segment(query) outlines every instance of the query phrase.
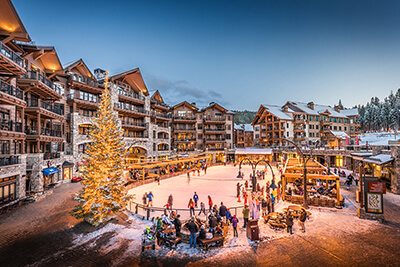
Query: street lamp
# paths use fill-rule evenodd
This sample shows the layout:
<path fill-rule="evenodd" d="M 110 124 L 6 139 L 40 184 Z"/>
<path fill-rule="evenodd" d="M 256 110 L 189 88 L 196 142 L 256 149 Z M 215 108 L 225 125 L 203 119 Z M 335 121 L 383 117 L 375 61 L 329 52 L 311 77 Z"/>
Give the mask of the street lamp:
<path fill-rule="evenodd" d="M 251 159 L 245 158 L 241 160 L 239 164 L 239 173 L 237 177 L 238 178 L 243 178 L 241 174 L 241 166 L 244 161 L 248 161 L 250 164 L 253 172 L 252 179 L 252 184 L 253 192 L 257 191 L 256 190 L 257 181 L 256 172 L 257 165 L 262 162 L 266 163 L 269 167 L 270 167 L 273 181 L 275 180 L 275 176 L 272 168 L 268 161 L 262 160 L 260 160 L 255 163 L 250 160 Z"/>

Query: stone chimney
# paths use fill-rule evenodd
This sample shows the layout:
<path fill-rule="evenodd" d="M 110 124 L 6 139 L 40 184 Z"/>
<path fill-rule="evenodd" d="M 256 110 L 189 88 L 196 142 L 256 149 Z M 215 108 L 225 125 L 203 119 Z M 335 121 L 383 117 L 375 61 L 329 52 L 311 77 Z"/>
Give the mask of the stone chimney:
<path fill-rule="evenodd" d="M 335 104 L 334 109 L 336 112 L 340 113 L 340 108 L 337 104 L 336 106 Z"/>
<path fill-rule="evenodd" d="M 308 104 L 307 102 L 307 107 L 312 110 L 314 110 L 314 103 L 313 102 L 309 102 Z"/>
<path fill-rule="evenodd" d="M 105 78 L 106 74 L 105 70 L 98 68 L 94 70 L 94 74 L 97 80 L 103 80 Z"/>

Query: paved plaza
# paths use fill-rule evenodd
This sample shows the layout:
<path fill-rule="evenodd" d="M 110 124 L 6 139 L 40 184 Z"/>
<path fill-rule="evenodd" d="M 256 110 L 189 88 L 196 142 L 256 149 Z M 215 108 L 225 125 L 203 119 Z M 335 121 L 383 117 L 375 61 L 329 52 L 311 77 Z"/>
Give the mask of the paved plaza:
<path fill-rule="evenodd" d="M 239 237 L 234 239 L 231 227 L 223 247 L 210 249 L 207 253 L 198 248 L 190 249 L 188 244 L 181 244 L 174 251 L 158 245 L 154 251 L 141 252 L 140 233 L 151 223 L 127 212 L 128 216 L 120 216 L 105 225 L 93 227 L 70 216 L 69 212 L 76 203 L 72 200 L 73 194 L 82 188 L 80 184 L 64 184 L 54 189 L 53 194 L 38 202 L 22 206 L 0 217 L 1 236 L 0 241 L 0 266 L 181 266 L 248 266 L 259 265 L 280 266 L 284 265 L 311 266 L 323 265 L 328 266 L 369 266 L 378 263 L 387 266 L 397 266 L 399 257 L 398 242 L 400 235 L 400 197 L 389 193 L 384 196 L 386 223 L 382 224 L 374 221 L 361 220 L 356 217 L 357 205 L 355 201 L 355 186 L 341 191 L 347 203 L 344 209 L 310 208 L 311 216 L 306 222 L 307 232 L 302 234 L 294 225 L 294 233 L 291 237 L 284 231 L 275 231 L 259 220 L 261 242 L 252 242 L 247 239 L 243 228 L 239 228 Z M 154 183 L 135 188 L 130 192 L 141 195 L 143 191 L 152 190 L 155 195 L 155 205 L 165 204 L 168 195 L 172 192 L 177 206 L 186 208 L 188 199 L 196 189 L 201 200 L 211 193 L 215 201 L 224 201 L 229 206 L 238 205 L 236 198 L 237 167 L 229 166 L 216 166 L 208 169 L 207 174 L 193 177 L 189 183 L 184 175 L 161 181 L 161 186 Z M 275 208 L 280 211 L 289 204 L 281 201 Z M 243 171 L 248 179 L 250 169 L 247 165 Z"/>

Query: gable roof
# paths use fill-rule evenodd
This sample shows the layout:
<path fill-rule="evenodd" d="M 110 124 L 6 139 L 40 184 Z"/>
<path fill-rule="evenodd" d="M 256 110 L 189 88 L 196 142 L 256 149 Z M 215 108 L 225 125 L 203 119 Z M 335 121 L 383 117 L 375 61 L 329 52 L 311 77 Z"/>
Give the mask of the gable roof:
<path fill-rule="evenodd" d="M 12 40 L 27 42 L 32 41 L 24 26 L 14 6 L 10 0 L 2 0 L 0 3 L 0 35 L 8 36 Z"/>
<path fill-rule="evenodd" d="M 72 63 L 71 63 L 64 67 L 64 71 L 68 71 L 69 72 L 73 70 L 75 68 L 78 72 L 84 76 L 95 79 L 95 77 L 87 66 L 83 60 L 84 59 L 80 59 L 76 61 Z"/>
<path fill-rule="evenodd" d="M 217 103 L 212 103 L 212 104 L 202 109 L 202 111 L 204 111 L 208 109 L 214 108 L 214 107 L 222 111 L 222 112 L 226 112 L 229 111 Z"/>
<path fill-rule="evenodd" d="M 352 116 L 358 116 L 359 114 L 358 108 L 352 108 L 354 109 L 341 110 L 341 114 L 342 113 L 349 117 Z"/>
<path fill-rule="evenodd" d="M 34 61 L 35 60 L 40 61 L 44 67 L 45 68 L 45 72 L 50 73 L 52 73 L 63 70 L 63 68 L 57 53 L 55 47 L 51 46 L 41 46 L 30 44 L 23 44 L 21 46 L 25 52 L 29 54 L 33 54 Z"/>
<path fill-rule="evenodd" d="M 282 120 L 293 120 L 293 119 L 290 115 L 290 114 L 283 112 L 280 106 L 271 105 L 267 105 L 263 104 L 262 106 L 264 106 L 266 110 L 272 114 L 273 115 Z"/>
<path fill-rule="evenodd" d="M 181 106 L 187 106 L 191 108 L 193 110 L 198 111 L 199 109 L 195 106 L 191 104 L 186 101 L 184 101 L 182 102 L 177 104 L 171 107 L 171 110 L 175 109 Z"/>
<path fill-rule="evenodd" d="M 151 97 L 151 100 L 154 100 L 160 102 L 165 103 L 159 91 L 157 89 L 156 92 L 155 91 Z"/>
<path fill-rule="evenodd" d="M 109 77 L 109 81 L 112 82 L 118 81 L 120 82 L 127 83 L 133 90 L 137 92 L 141 91 L 143 92 L 145 96 L 149 96 L 149 93 L 147 89 L 146 85 L 142 76 L 139 68 L 134 68 L 136 69 L 129 70 Z"/>

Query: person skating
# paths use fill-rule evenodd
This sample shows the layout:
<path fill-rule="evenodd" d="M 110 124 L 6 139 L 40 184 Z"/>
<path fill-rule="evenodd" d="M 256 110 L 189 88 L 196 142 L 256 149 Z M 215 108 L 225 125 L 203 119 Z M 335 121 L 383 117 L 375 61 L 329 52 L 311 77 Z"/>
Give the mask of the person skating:
<path fill-rule="evenodd" d="M 194 200 L 195 206 L 197 209 L 197 203 L 199 198 L 196 192 L 194 192 L 193 200 Z"/>
<path fill-rule="evenodd" d="M 148 202 L 148 206 L 154 207 L 153 206 L 153 198 L 154 196 L 151 191 L 150 191 L 148 195 L 147 194 Z"/>
<path fill-rule="evenodd" d="M 176 235 L 176 237 L 180 237 L 181 226 L 180 215 L 178 214 L 174 220 L 175 229 Z"/>
<path fill-rule="evenodd" d="M 191 199 L 190 198 L 188 205 L 189 210 L 190 208 L 190 217 L 194 216 L 195 215 L 194 204 L 193 200 Z"/>
<path fill-rule="evenodd" d="M 199 217 L 201 213 L 203 212 L 205 216 L 206 214 L 205 205 L 202 201 L 200 204 L 200 211 L 198 215 Z"/>
<path fill-rule="evenodd" d="M 237 227 L 239 222 L 239 221 L 236 216 L 235 214 L 232 219 L 232 223 L 233 229 L 234 237 L 238 237 Z"/>
<path fill-rule="evenodd" d="M 239 198 L 241 192 L 240 188 L 241 190 L 241 185 L 238 181 L 237 186 L 237 198 Z"/>
<path fill-rule="evenodd" d="M 167 201 L 169 205 L 171 210 L 172 210 L 173 201 L 173 197 L 171 193 L 168 198 L 168 201 Z"/>
<path fill-rule="evenodd" d="M 147 206 L 147 192 L 145 192 L 142 198 L 143 204 L 143 205 Z"/>
<path fill-rule="evenodd" d="M 264 198 L 263 197 L 261 202 L 262 210 L 262 216 L 266 216 L 267 214 L 267 207 L 268 203 L 266 199 Z"/>
<path fill-rule="evenodd" d="M 244 226 L 242 227 L 246 228 L 247 223 L 249 219 L 249 216 L 250 212 L 248 206 L 249 205 L 245 205 L 243 211 L 242 211 L 244 222 Z"/>
<path fill-rule="evenodd" d="M 213 207 L 213 203 L 212 199 L 210 195 L 208 195 L 209 210 L 211 212 Z"/>
<path fill-rule="evenodd" d="M 196 248 L 196 235 L 198 231 L 198 227 L 196 223 L 194 221 L 194 217 L 193 217 L 188 225 L 188 229 L 190 233 L 190 247 Z"/>
<path fill-rule="evenodd" d="M 216 217 L 218 214 L 218 210 L 219 212 L 217 205 L 215 204 L 212 210 L 212 211 L 215 215 Z"/>
<path fill-rule="evenodd" d="M 306 231 L 305 228 L 305 221 L 307 217 L 307 216 L 306 212 L 304 208 L 302 208 L 301 214 L 299 219 L 299 223 L 300 227 L 301 228 L 303 233 Z"/>
<path fill-rule="evenodd" d="M 289 210 L 287 213 L 286 220 L 287 230 L 287 234 L 288 233 L 292 234 L 293 218 Z"/>

